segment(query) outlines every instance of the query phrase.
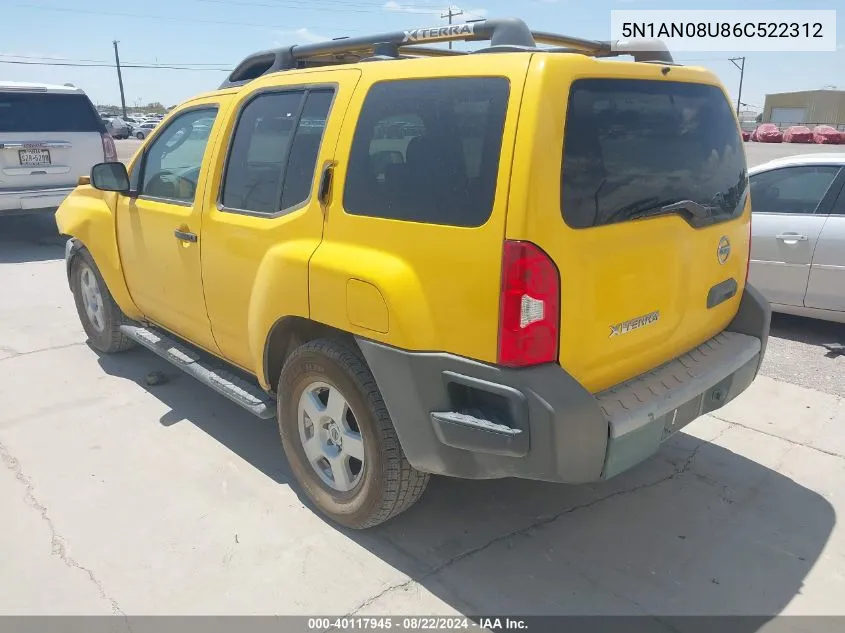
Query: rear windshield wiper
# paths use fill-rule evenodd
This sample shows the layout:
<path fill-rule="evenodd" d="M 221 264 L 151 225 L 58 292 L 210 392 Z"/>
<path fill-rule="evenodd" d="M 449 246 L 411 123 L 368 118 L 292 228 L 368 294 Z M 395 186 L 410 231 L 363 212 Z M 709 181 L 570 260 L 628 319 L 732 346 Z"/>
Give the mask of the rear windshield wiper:
<path fill-rule="evenodd" d="M 685 212 L 695 218 L 704 220 L 711 219 L 713 215 L 714 207 L 706 206 L 691 200 L 684 200 L 673 203 L 633 212 L 626 218 L 630 220 L 669 214 L 679 212 Z"/>

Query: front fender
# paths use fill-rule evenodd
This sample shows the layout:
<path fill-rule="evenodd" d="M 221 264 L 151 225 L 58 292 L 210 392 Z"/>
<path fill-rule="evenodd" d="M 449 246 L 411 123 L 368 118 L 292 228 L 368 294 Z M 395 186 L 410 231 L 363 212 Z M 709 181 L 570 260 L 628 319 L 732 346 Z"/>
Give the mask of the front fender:
<path fill-rule="evenodd" d="M 117 194 L 101 192 L 88 185 L 83 185 L 76 188 L 60 205 L 55 216 L 58 229 L 61 234 L 70 236 L 72 240 L 66 249 L 66 260 L 69 274 L 70 264 L 75 253 L 83 246 L 88 250 L 97 266 L 113 298 L 125 315 L 132 319 L 140 319 L 142 315 L 130 296 L 124 277 L 118 250 L 114 210 L 116 203 Z"/>

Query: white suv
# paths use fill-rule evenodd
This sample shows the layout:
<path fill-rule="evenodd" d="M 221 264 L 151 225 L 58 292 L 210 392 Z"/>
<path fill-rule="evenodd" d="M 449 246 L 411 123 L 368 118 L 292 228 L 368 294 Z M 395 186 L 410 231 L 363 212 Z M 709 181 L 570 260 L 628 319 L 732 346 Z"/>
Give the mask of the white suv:
<path fill-rule="evenodd" d="M 83 91 L 77 87 L 0 81 L 0 215 L 27 213 L 38 210 L 55 209 L 76 186 L 80 176 L 88 176 L 93 164 L 117 160 L 116 148 L 93 104 Z"/>

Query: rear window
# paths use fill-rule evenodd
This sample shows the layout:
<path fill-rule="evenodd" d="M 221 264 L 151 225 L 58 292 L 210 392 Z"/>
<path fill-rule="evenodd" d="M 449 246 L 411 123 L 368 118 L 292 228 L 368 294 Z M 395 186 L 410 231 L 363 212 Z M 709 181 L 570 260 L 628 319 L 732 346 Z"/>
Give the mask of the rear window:
<path fill-rule="evenodd" d="M 103 132 L 103 124 L 87 96 L 82 94 L 28 93 L 0 92 L 0 132 Z"/>
<path fill-rule="evenodd" d="M 492 212 L 509 90 L 509 80 L 499 77 L 456 78 L 390 81 L 377 84 L 370 89 L 361 112 L 353 141 L 344 197 L 345 210 L 351 214 L 444 225 L 471 227 L 483 225 Z"/>
<path fill-rule="evenodd" d="M 561 180 L 561 202 L 563 218 L 571 228 L 586 228 L 621 222 L 644 216 L 663 206 L 689 200 L 709 208 L 714 222 L 727 220 L 742 214 L 748 182 L 744 148 L 731 107 L 720 89 L 710 85 L 645 80 L 584 79 L 573 82 L 570 94 L 565 134 Z"/>

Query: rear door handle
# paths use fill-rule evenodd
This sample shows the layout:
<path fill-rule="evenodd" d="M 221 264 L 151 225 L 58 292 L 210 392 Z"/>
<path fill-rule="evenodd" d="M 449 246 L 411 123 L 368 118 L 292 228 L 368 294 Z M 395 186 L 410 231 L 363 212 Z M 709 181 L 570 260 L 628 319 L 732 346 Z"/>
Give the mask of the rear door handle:
<path fill-rule="evenodd" d="M 806 241 L 808 240 L 808 236 L 802 234 L 794 233 L 784 233 L 776 235 L 776 239 L 784 241 L 788 243 L 794 243 Z"/>
<path fill-rule="evenodd" d="M 197 235 L 193 233 L 177 230 L 174 233 L 176 237 L 180 240 L 188 242 L 197 243 Z"/>

